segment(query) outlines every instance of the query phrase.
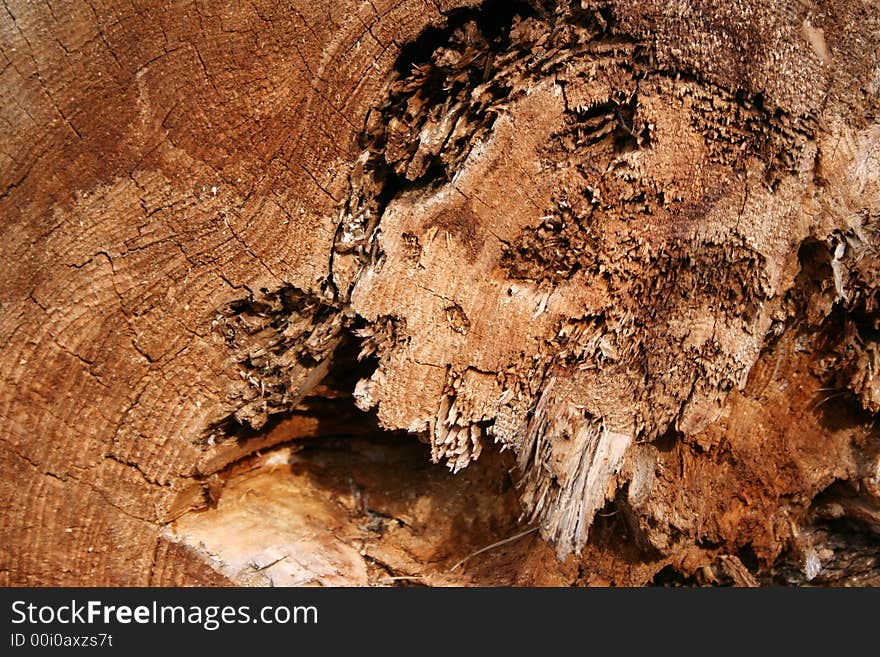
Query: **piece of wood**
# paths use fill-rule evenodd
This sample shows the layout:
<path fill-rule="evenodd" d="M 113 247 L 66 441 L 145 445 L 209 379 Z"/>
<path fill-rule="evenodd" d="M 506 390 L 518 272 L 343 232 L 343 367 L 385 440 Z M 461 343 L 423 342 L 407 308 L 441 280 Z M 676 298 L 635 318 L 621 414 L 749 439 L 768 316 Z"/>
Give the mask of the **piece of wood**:
<path fill-rule="evenodd" d="M 0 381 L 0 584 L 210 584 L 265 581 L 231 565 L 251 563 L 240 550 L 222 564 L 194 546 L 235 515 L 223 487 L 253 455 L 310 437 L 370 434 L 357 407 L 375 413 L 382 429 L 409 432 L 429 444 L 430 457 L 457 471 L 499 446 L 514 454 L 526 524 L 510 526 L 508 498 L 485 508 L 499 530 L 468 535 L 469 549 L 442 550 L 452 560 L 538 525 L 559 561 L 533 536 L 505 547 L 511 583 L 647 583 L 660 572 L 747 585 L 771 580 L 774 566 L 805 552 L 800 537 L 817 532 L 814 499 L 839 480 L 878 498 L 878 231 L 880 227 L 880 6 L 875 2 L 717 3 L 417 0 L 321 3 L 28 3 L 9 0 L 0 16 L 0 109 L 5 131 L 0 156 Z M 263 541 L 291 541 L 305 526 L 292 507 L 276 499 Z M 334 546 L 346 565 L 322 581 L 375 582 L 358 549 Z M 252 475 L 273 496 L 320 482 L 272 480 L 276 471 Z M 863 520 L 873 507 L 848 501 L 843 514 Z M 408 561 L 406 576 L 448 581 Z M 870 545 L 873 524 L 861 522 L 858 546 Z M 388 539 L 384 554 L 407 549 Z"/>

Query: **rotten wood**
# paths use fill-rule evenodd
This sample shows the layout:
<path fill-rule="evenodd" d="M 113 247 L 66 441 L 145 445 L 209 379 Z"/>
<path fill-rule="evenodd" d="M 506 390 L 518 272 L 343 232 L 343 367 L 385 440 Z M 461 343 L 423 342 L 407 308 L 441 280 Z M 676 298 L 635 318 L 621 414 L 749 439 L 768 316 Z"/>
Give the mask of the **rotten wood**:
<path fill-rule="evenodd" d="M 826 3 L 569 1 L 303 2 L 36 5 L 9 0 L 0 19 L 0 110 L 6 133 L 0 155 L 0 343 L 0 546 L 0 582 L 7 584 L 391 583 L 644 584 L 875 583 L 880 463 L 878 356 L 880 267 L 880 8 L 875 1 Z M 353 499 L 347 474 L 365 471 L 359 455 L 371 439 L 377 445 L 366 480 L 393 515 L 376 514 Z M 412 443 L 420 458 L 398 458 L 382 432 Z M 382 463 L 405 470 L 396 485 L 375 472 Z M 302 446 L 318 460 L 297 472 Z M 506 543 L 537 523 L 539 534 Z"/>

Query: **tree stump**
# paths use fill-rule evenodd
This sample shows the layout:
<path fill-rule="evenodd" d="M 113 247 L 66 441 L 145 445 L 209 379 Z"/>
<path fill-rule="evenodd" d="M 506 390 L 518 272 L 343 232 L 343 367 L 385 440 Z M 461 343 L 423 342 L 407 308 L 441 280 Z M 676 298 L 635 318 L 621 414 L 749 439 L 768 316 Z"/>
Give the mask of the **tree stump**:
<path fill-rule="evenodd" d="M 0 206 L 4 235 L 0 273 L 0 489 L 0 580 L 4 585 L 427 584 L 880 584 L 880 373 L 880 119 L 880 5 L 874 0 L 822 3 L 500 0 L 161 3 L 145 0 L 132 4 L 6 2 L 2 28 Z"/>

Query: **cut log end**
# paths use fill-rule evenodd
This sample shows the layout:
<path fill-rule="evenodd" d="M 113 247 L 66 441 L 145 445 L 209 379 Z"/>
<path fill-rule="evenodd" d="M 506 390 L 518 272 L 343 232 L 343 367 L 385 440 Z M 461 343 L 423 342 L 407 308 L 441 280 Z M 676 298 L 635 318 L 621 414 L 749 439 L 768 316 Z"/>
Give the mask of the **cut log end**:
<path fill-rule="evenodd" d="M 145 7 L 143 17 L 104 33 L 94 12 L 64 19 L 36 6 L 8 12 L 10 43 L 0 111 L 10 129 L 10 147 L 0 154 L 0 211 L 7 235 L 0 274 L 1 461 L 8 500 L 0 573 L 11 583 L 581 583 L 663 584 L 865 583 L 875 581 L 880 475 L 879 411 L 880 141 L 877 61 L 880 10 L 864 14 L 842 1 L 824 9 L 746 1 L 731 9 L 697 1 L 676 9 L 654 1 L 376 2 L 322 8 L 239 7 L 214 15 Z M 376 463 L 407 470 L 404 487 Z M 421 471 L 418 459 L 448 466 Z"/>

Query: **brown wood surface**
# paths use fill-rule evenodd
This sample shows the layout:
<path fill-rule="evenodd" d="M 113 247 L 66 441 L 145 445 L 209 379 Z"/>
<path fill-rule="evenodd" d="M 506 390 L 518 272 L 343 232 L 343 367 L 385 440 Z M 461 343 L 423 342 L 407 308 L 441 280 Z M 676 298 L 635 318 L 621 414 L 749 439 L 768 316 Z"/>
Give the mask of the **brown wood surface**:
<path fill-rule="evenodd" d="M 560 584 L 725 583 L 870 583 L 876 579 L 880 480 L 878 313 L 880 202 L 880 7 L 875 0 L 817 3 L 615 1 L 510 3 L 432 0 L 308 2 L 6 2 L 0 16 L 0 516 L 0 583 L 136 585 L 395 582 Z M 353 457 L 298 455 L 300 441 L 349 435 Z M 388 446 L 387 465 L 365 444 L 386 430 L 413 447 Z M 361 499 L 365 489 L 390 510 L 379 513 Z M 504 543 L 454 569 L 460 560 L 493 543 Z M 464 473 L 426 470 L 429 458 Z M 539 524 L 540 533 L 503 541 Z"/>

